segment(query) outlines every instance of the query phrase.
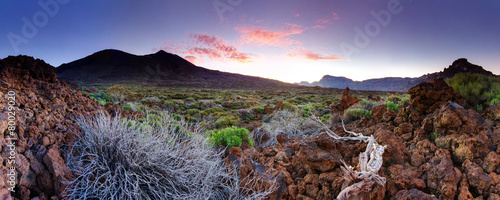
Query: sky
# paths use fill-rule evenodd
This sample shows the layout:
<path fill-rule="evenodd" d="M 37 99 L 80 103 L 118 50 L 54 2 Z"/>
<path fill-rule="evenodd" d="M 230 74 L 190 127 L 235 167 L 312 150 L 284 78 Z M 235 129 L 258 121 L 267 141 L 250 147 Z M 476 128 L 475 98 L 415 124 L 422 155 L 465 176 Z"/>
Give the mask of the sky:
<path fill-rule="evenodd" d="M 116 49 L 138 55 L 146 55 L 162 50 L 176 54 L 199 66 L 217 70 L 269 78 L 291 83 L 303 81 L 318 81 L 325 75 L 342 76 L 357 80 L 386 77 L 418 77 L 425 74 L 441 71 L 458 58 L 466 58 L 472 63 L 480 65 L 496 74 L 500 74 L 500 1 L 485 0 L 311 0 L 110 0 L 17 0 L 0 2 L 0 58 L 20 54 L 42 59 L 56 67 L 64 63 L 68 63 L 104 49 Z"/>

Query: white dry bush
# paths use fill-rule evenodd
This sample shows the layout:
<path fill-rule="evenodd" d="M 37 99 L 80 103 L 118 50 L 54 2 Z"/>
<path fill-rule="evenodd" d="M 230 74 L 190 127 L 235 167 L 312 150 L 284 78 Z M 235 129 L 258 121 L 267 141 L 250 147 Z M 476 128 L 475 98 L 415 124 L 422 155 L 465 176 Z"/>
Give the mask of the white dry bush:
<path fill-rule="evenodd" d="M 208 144 L 207 139 L 199 130 L 189 127 L 183 122 L 175 121 L 172 116 L 167 113 L 160 113 L 154 117 L 147 117 L 146 122 L 147 126 L 133 125 L 126 120 L 119 120 L 119 116 L 113 118 L 101 113 L 93 116 L 78 119 L 77 123 L 81 128 L 81 133 L 77 139 L 72 145 L 67 164 L 75 175 L 75 179 L 67 182 L 66 199 L 114 199 L 118 200 L 137 199 L 232 199 L 261 198 L 273 192 L 275 188 L 263 191 L 241 192 L 238 170 L 233 166 L 227 166 L 221 158 L 221 154 Z"/>
<path fill-rule="evenodd" d="M 263 147 L 272 146 L 278 144 L 276 136 L 283 134 L 290 138 L 301 138 L 316 135 L 321 131 L 322 127 L 315 122 L 309 118 L 302 117 L 298 111 L 281 110 L 274 113 L 269 123 L 265 123 L 259 128 L 254 131 L 252 136 L 254 141 L 257 146 L 265 146 Z M 266 135 L 269 139 L 266 141 L 262 141 Z"/>

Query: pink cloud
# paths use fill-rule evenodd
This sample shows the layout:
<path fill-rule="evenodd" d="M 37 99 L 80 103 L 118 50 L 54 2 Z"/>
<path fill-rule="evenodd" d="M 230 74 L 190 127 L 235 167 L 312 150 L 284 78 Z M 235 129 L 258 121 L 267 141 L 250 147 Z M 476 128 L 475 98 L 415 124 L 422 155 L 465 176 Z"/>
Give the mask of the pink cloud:
<path fill-rule="evenodd" d="M 190 62 L 194 64 L 195 64 L 196 60 L 197 60 L 195 56 L 193 56 L 187 55 L 189 56 L 184 56 L 184 60 L 185 59 Z"/>
<path fill-rule="evenodd" d="M 260 46 L 275 46 L 282 47 L 292 45 L 297 45 L 301 43 L 288 37 L 292 36 L 290 35 L 302 34 L 305 29 L 299 25 L 295 24 L 285 23 L 286 27 L 279 30 L 271 30 L 264 28 L 252 26 L 238 26 L 234 29 L 241 34 L 240 38 L 240 42 L 247 44 L 256 44 Z"/>
<path fill-rule="evenodd" d="M 300 15 L 300 13 L 297 13 L 293 16 L 295 17 L 299 17 Z"/>
<path fill-rule="evenodd" d="M 330 22 L 330 19 L 319 19 L 315 22 L 321 24 L 326 24 Z"/>
<path fill-rule="evenodd" d="M 335 20 L 339 20 L 340 19 L 337 13 L 333 12 L 332 13 L 334 21 Z"/>
<path fill-rule="evenodd" d="M 331 23 L 332 20 L 338 20 L 340 19 L 338 15 L 336 14 L 338 13 L 332 12 L 331 15 L 327 16 L 324 18 L 316 20 L 316 23 L 319 24 L 326 24 Z"/>
<path fill-rule="evenodd" d="M 313 52 L 310 50 L 302 49 L 298 49 L 300 50 L 294 50 L 296 51 L 289 54 L 287 54 L 291 57 L 295 57 L 297 56 L 305 58 L 305 59 L 317 61 L 320 60 L 345 60 L 341 58 L 334 55 L 323 55 L 319 53 Z"/>
<path fill-rule="evenodd" d="M 180 46 L 178 43 L 169 42 L 165 42 L 160 49 L 175 53 L 184 54 L 188 54 L 184 57 L 190 61 L 194 60 L 198 57 L 207 57 L 211 59 L 220 60 L 231 60 L 241 62 L 243 63 L 250 62 L 252 54 L 245 53 L 241 52 L 234 46 L 229 44 L 229 42 L 219 37 L 211 35 L 203 34 L 189 34 L 190 41 Z"/>

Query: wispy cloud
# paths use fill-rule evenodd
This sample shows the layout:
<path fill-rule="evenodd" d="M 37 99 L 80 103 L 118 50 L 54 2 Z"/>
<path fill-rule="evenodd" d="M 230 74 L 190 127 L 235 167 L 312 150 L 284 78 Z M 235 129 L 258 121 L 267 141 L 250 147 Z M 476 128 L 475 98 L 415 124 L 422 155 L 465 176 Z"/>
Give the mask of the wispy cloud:
<path fill-rule="evenodd" d="M 300 13 L 297 13 L 293 16 L 295 17 L 299 17 L 300 15 Z"/>
<path fill-rule="evenodd" d="M 243 63 L 251 61 L 252 54 L 240 52 L 234 45 L 232 45 L 227 41 L 219 37 L 213 35 L 203 34 L 190 34 L 189 37 L 190 40 L 182 45 L 177 43 L 169 42 L 165 42 L 160 49 L 175 53 L 187 55 L 184 57 L 190 61 L 195 61 L 197 57 L 206 57 L 211 59 L 220 60 L 229 60 L 241 62 Z"/>
<path fill-rule="evenodd" d="M 320 25 L 316 25 L 311 28 L 316 29 L 323 29 L 326 27 L 321 25 Z"/>
<path fill-rule="evenodd" d="M 310 60 L 318 61 L 319 60 L 345 60 L 341 58 L 334 55 L 325 55 L 311 51 L 312 50 L 301 49 L 297 49 L 299 50 L 294 50 L 292 53 L 288 54 L 291 57 L 301 57 Z"/>
<path fill-rule="evenodd" d="M 297 45 L 301 43 L 290 38 L 291 35 L 302 34 L 305 29 L 299 25 L 295 24 L 286 23 L 284 28 L 277 30 L 271 30 L 266 28 L 253 26 L 243 25 L 238 26 L 233 28 L 240 33 L 240 42 L 247 44 L 255 44 L 261 46 L 273 46 L 282 47 L 292 45 Z"/>
<path fill-rule="evenodd" d="M 333 12 L 332 13 L 333 19 L 335 20 L 339 20 L 340 18 L 337 13 Z"/>
<path fill-rule="evenodd" d="M 340 19 L 337 13 L 333 12 L 332 11 L 331 15 L 326 16 L 323 18 L 316 20 L 316 23 L 319 24 L 328 24 L 335 20 L 339 20 Z"/>

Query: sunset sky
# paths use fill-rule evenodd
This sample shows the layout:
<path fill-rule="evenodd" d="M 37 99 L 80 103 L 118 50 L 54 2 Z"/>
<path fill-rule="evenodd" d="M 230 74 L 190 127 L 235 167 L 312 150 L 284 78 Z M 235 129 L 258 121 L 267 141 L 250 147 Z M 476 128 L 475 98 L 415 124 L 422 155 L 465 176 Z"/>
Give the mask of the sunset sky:
<path fill-rule="evenodd" d="M 317 81 L 324 75 L 343 76 L 356 80 L 385 77 L 415 77 L 442 70 L 458 58 L 466 57 L 471 63 L 480 65 L 496 74 L 500 74 L 500 1 L 436 0 L 272 0 L 158 0 L 147 1 L 127 0 L 38 0 L 10 0 L 0 2 L 0 57 L 22 54 L 42 59 L 55 66 L 82 58 L 103 49 L 116 49 L 139 55 L 151 54 L 161 49 L 179 55 L 199 66 L 224 71 L 264 77 L 288 82 Z"/>

